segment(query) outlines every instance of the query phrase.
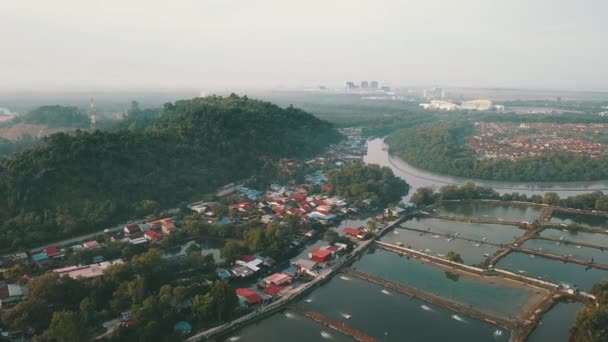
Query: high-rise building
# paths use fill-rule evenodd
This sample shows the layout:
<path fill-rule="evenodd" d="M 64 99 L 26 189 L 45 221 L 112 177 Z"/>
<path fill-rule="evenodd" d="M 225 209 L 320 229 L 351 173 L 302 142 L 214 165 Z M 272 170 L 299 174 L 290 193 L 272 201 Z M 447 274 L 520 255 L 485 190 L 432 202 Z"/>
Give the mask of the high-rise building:
<path fill-rule="evenodd" d="M 361 83 L 361 87 L 362 89 L 366 89 L 369 88 L 368 82 L 366 81 L 362 81 Z"/>
<path fill-rule="evenodd" d="M 379 84 L 378 83 L 377 81 L 371 81 L 370 84 L 370 88 L 374 89 L 378 89 Z"/>

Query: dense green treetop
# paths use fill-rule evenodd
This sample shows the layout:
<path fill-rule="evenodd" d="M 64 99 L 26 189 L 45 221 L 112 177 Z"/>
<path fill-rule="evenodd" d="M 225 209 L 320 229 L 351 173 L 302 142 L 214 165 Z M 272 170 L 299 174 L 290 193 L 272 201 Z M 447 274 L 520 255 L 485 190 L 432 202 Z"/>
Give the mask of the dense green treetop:
<path fill-rule="evenodd" d="M 582 308 L 577 314 L 571 330 L 572 334 L 570 341 L 589 342 L 599 342 L 608 340 L 608 282 L 605 281 L 594 285 L 591 291 L 592 294 L 596 297 L 598 304 L 597 306 L 587 306 Z"/>
<path fill-rule="evenodd" d="M 407 194 L 409 190 L 409 185 L 403 180 L 395 176 L 390 168 L 372 164 L 367 165 L 363 164 L 355 164 L 330 172 L 328 179 L 329 184 L 332 188 L 332 193 L 347 197 L 350 200 L 359 203 L 368 199 L 372 200 L 373 205 L 384 205 L 399 202 L 403 196 Z"/>
<path fill-rule="evenodd" d="M 90 119 L 88 115 L 83 113 L 76 107 L 72 106 L 50 105 L 37 108 L 23 115 L 16 117 L 11 123 L 41 124 L 50 127 L 75 128 L 81 128 L 88 127 L 90 123 Z"/>

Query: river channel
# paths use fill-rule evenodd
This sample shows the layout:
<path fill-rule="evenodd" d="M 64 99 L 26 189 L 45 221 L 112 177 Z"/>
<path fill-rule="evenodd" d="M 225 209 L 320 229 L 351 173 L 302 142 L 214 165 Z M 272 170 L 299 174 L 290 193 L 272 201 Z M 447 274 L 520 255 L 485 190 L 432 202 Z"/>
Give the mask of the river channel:
<path fill-rule="evenodd" d="M 384 149 L 386 146 L 383 139 L 377 138 L 368 140 L 368 148 L 367 153 L 363 160 L 367 163 L 372 163 L 390 167 L 396 175 L 405 180 L 411 187 L 410 192 L 405 199 L 409 199 L 418 187 L 431 187 L 438 188 L 444 185 L 451 185 L 449 184 L 461 185 L 473 180 L 477 185 L 494 188 L 499 193 L 508 193 L 517 192 L 528 195 L 542 195 L 549 191 L 558 193 L 562 197 L 566 197 L 596 191 L 608 191 L 608 180 L 583 182 L 507 182 L 472 179 L 443 175 L 431 172 L 414 167 L 398 157 L 392 156 Z"/>

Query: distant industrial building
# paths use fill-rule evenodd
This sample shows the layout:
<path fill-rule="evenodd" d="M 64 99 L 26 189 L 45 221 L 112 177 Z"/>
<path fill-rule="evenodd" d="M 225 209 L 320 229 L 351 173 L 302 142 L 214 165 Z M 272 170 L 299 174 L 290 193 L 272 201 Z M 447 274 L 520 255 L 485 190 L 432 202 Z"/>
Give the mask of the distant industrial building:
<path fill-rule="evenodd" d="M 380 84 L 376 81 L 371 81 L 370 84 L 370 88 L 374 89 L 378 89 L 379 85 Z"/>
<path fill-rule="evenodd" d="M 362 81 L 361 84 L 361 88 L 364 89 L 368 89 L 369 87 L 369 85 L 367 81 Z"/>
<path fill-rule="evenodd" d="M 492 108 L 492 101 L 484 99 L 478 99 L 480 100 L 476 100 L 466 101 L 461 104 L 461 109 L 468 110 L 488 110 Z"/>
<path fill-rule="evenodd" d="M 485 111 L 494 109 L 500 111 L 504 110 L 504 105 L 493 105 L 492 101 L 487 99 L 478 99 L 476 100 L 466 101 L 461 103 L 460 105 L 451 102 L 440 100 L 431 100 L 430 103 L 422 103 L 418 105 L 425 109 L 450 110 L 472 110 Z"/>

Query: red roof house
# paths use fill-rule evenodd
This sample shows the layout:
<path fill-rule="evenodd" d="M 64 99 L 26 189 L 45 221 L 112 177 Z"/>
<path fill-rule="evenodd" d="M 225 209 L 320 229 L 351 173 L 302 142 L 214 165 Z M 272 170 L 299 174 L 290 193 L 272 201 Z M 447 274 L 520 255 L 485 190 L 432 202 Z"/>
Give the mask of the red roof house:
<path fill-rule="evenodd" d="M 91 240 L 91 241 L 85 242 L 81 245 L 86 249 L 92 249 L 99 248 L 102 246 L 95 240 Z"/>
<path fill-rule="evenodd" d="M 321 185 L 320 190 L 321 188 L 321 191 L 327 192 L 331 191 L 331 186 L 327 185 Z"/>
<path fill-rule="evenodd" d="M 141 231 L 141 230 L 138 224 L 130 224 L 132 225 L 125 226 L 123 229 L 124 233 L 128 235 L 131 234 Z"/>
<path fill-rule="evenodd" d="M 320 263 L 324 263 L 328 261 L 331 257 L 332 256 L 332 252 L 327 250 L 318 249 L 314 249 L 309 251 L 308 255 L 310 259 L 316 262 Z"/>
<path fill-rule="evenodd" d="M 344 229 L 343 227 L 343 232 L 348 235 L 349 235 L 362 239 L 365 237 L 365 233 L 358 229 L 351 228 L 347 227 L 345 227 Z"/>
<path fill-rule="evenodd" d="M 246 301 L 249 305 L 253 305 L 258 303 L 262 301 L 263 299 L 262 297 L 252 290 L 247 288 L 237 288 L 236 291 L 236 295 L 240 298 Z"/>
<path fill-rule="evenodd" d="M 148 240 L 158 241 L 162 240 L 162 234 L 152 230 L 149 230 L 144 233 L 144 237 Z"/>
<path fill-rule="evenodd" d="M 283 288 L 277 285 L 270 285 L 261 290 L 266 294 L 272 296 L 273 296 L 279 293 L 282 289 Z"/>
<path fill-rule="evenodd" d="M 291 197 L 294 199 L 294 200 L 299 202 L 304 200 L 306 199 L 306 195 L 304 194 L 296 194 Z"/>
<path fill-rule="evenodd" d="M 274 285 L 283 285 L 290 282 L 292 278 L 291 276 L 284 274 L 280 273 L 276 273 L 274 274 L 269 276 L 263 279 L 263 283 L 267 286 Z"/>
<path fill-rule="evenodd" d="M 238 256 L 238 260 L 245 262 L 250 262 L 256 259 L 257 258 L 253 255 L 243 255 L 239 257 Z"/>
<path fill-rule="evenodd" d="M 51 246 L 43 249 L 43 251 L 49 258 L 54 257 L 56 257 L 60 255 L 60 253 L 59 249 L 55 246 Z"/>

